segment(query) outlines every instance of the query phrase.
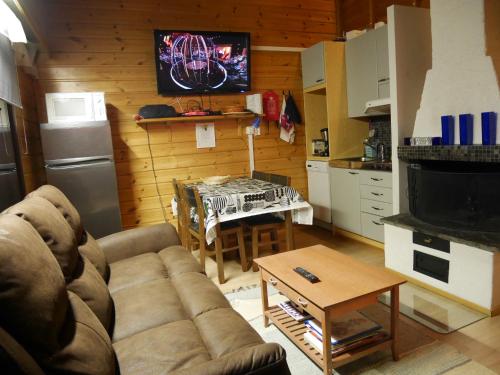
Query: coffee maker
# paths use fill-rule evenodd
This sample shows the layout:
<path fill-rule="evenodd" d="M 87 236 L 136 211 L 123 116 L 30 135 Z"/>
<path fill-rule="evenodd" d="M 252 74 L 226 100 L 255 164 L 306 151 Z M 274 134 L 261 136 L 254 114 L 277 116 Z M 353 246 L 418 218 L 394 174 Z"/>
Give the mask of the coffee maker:
<path fill-rule="evenodd" d="M 324 150 L 321 156 L 329 156 L 328 132 L 328 128 L 323 128 L 319 131 L 321 132 L 322 139 L 324 143 Z"/>
<path fill-rule="evenodd" d="M 328 128 L 323 128 L 320 130 L 322 139 L 313 139 L 312 141 L 312 145 L 313 155 L 318 156 L 329 156 L 328 135 Z"/>

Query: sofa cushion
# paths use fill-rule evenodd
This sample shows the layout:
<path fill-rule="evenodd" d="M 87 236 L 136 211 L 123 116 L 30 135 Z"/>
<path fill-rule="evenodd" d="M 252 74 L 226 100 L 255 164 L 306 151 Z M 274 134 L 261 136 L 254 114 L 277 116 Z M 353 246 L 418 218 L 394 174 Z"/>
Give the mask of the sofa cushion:
<path fill-rule="evenodd" d="M 150 252 L 156 253 L 168 247 L 180 244 L 180 240 L 174 225 L 167 223 L 159 223 L 161 224 L 150 225 L 142 227 L 138 227 L 111 234 L 101 238 L 98 241 L 99 245 L 106 255 L 107 262 L 111 263 L 138 255 Z"/>
<path fill-rule="evenodd" d="M 190 319 L 193 319 L 199 315 L 218 308 L 229 308 L 230 304 L 215 284 L 204 275 L 199 273 L 190 272 L 177 275 L 171 278 L 172 283 L 175 288 L 185 310 Z"/>
<path fill-rule="evenodd" d="M 113 302 L 106 284 L 97 270 L 91 262 L 86 257 L 82 256 L 79 259 L 71 280 L 67 285 L 67 289 L 75 293 L 87 304 L 97 317 L 106 330 L 109 331 L 112 325 L 113 313 Z"/>
<path fill-rule="evenodd" d="M 36 230 L 27 222 L 16 215 L 2 214 L 0 220 L 0 325 L 4 328 L 32 353 L 37 352 L 50 353 L 58 347 L 58 333 L 64 321 L 68 302 L 64 278 L 57 261 Z"/>
<path fill-rule="evenodd" d="M 68 309 L 65 324 L 61 332 L 59 340 L 61 348 L 50 357 L 42 359 L 42 366 L 48 373 L 61 374 L 115 375 L 115 354 L 108 335 L 96 317 L 85 303 L 76 295 L 71 292 L 68 292 L 70 304 Z"/>
<path fill-rule="evenodd" d="M 50 202 L 58 209 L 74 231 L 77 242 L 78 242 L 82 239 L 83 229 L 80 216 L 77 210 L 65 195 L 60 190 L 55 187 L 51 185 L 43 185 L 36 190 L 30 193 L 27 197 L 31 197 L 35 196 L 44 198 Z"/>
<path fill-rule="evenodd" d="M 209 375 L 232 374 L 272 375 L 290 375 L 286 360 L 286 354 L 283 348 L 274 343 L 266 343 L 254 346 L 238 350 L 204 363 L 170 372 L 169 375 Z"/>
<path fill-rule="evenodd" d="M 78 251 L 76 240 L 73 230 L 53 204 L 43 198 L 34 196 L 28 198 L 9 208 L 5 212 L 14 214 L 29 222 L 37 231 L 55 256 L 64 274 L 69 289 L 75 293 L 86 302 L 107 330 L 110 326 L 112 315 L 112 301 L 105 282 L 94 266 L 87 260 L 82 259 Z M 105 266 L 106 261 L 102 255 Z"/>
<path fill-rule="evenodd" d="M 78 247 L 78 251 L 88 259 L 89 259 L 98 271 L 103 279 L 107 282 L 109 281 L 110 270 L 104 253 L 101 249 L 96 240 L 86 231 L 84 231 L 82 238 Z"/>
<path fill-rule="evenodd" d="M 109 289 L 111 293 L 115 293 L 121 289 L 154 280 L 167 278 L 167 272 L 164 264 L 158 254 L 154 253 L 146 253 L 112 263 L 110 265 L 110 278 L 108 284 Z"/>
<path fill-rule="evenodd" d="M 197 316 L 193 321 L 199 331 L 202 338 L 212 358 L 217 358 L 240 349 L 264 343 L 256 331 L 232 308 L 219 308 Z"/>
<path fill-rule="evenodd" d="M 145 375 L 168 374 L 175 370 L 186 369 L 190 367 L 204 364 L 211 359 L 201 338 L 197 330 L 192 321 L 188 320 L 181 320 L 153 328 L 142 332 L 117 342 L 113 344 L 119 364 L 121 375 L 134 375 L 138 374 Z"/>
<path fill-rule="evenodd" d="M 117 341 L 151 328 L 174 321 L 183 320 L 188 318 L 179 299 L 177 293 L 170 280 L 163 278 L 139 284 L 126 288 L 124 288 L 112 294 L 115 308 L 115 324 L 113 334 L 113 341 Z"/>
<path fill-rule="evenodd" d="M 64 277 L 57 261 L 36 230 L 26 221 L 15 215 L 3 214 L 0 219 L 0 324 L 21 344 L 25 347 L 47 373 L 103 375 L 114 374 L 115 359 L 109 336 L 97 318 L 83 301 L 73 293 L 67 292 Z"/>
<path fill-rule="evenodd" d="M 48 201 L 40 197 L 31 197 L 26 199 L 7 209 L 5 212 L 17 215 L 30 223 L 37 231 L 55 256 L 59 264 L 66 279 L 68 279 L 72 273 L 79 257 L 75 235 L 72 230 L 59 211 Z"/>
<path fill-rule="evenodd" d="M 92 262 L 106 282 L 109 280 L 109 267 L 104 254 L 94 238 L 87 232 L 83 228 L 80 216 L 73 204 L 69 200 L 59 189 L 51 185 L 44 185 L 29 194 L 25 200 L 36 197 L 45 199 L 53 205 L 63 216 L 72 229 L 78 246 L 78 251 L 85 256 Z"/>
<path fill-rule="evenodd" d="M 189 272 L 202 272 L 201 268 L 199 263 L 185 247 L 179 246 L 170 246 L 163 250 L 158 253 L 162 260 L 169 276 L 172 277 L 178 274 Z"/>

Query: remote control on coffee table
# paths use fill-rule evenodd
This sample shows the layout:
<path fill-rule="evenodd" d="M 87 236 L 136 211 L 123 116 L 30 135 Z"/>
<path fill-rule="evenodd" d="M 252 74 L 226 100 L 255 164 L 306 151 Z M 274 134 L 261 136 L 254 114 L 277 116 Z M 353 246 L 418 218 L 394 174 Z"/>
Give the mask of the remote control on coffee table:
<path fill-rule="evenodd" d="M 301 267 L 297 267 L 293 269 L 295 270 L 294 271 L 312 283 L 316 283 L 320 281 L 320 279 L 315 275 L 309 272 L 303 268 Z"/>

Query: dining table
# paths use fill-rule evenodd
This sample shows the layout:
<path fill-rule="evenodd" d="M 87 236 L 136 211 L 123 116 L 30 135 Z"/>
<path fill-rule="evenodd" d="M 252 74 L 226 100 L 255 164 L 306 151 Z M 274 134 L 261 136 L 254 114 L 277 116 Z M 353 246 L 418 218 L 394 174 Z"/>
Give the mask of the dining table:
<path fill-rule="evenodd" d="M 216 237 L 216 225 L 223 222 L 243 219 L 248 217 L 266 214 L 274 214 L 284 218 L 287 229 L 287 235 L 291 237 L 292 229 L 292 222 L 300 224 L 313 225 L 313 208 L 295 188 L 257 179 L 245 177 L 237 178 L 231 178 L 224 182 L 217 184 L 209 184 L 201 182 L 185 185 L 189 187 L 196 187 L 201 197 L 205 210 L 206 241 L 210 245 Z M 196 211 L 192 209 L 191 216 L 197 222 Z"/>

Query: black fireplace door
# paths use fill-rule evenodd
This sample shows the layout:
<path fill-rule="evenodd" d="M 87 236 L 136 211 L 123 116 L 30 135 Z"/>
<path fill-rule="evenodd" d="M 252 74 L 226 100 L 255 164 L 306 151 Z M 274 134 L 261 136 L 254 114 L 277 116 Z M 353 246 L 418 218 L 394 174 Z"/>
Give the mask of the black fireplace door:
<path fill-rule="evenodd" d="M 488 165 L 477 163 L 453 163 L 438 163 L 430 165 L 408 165 L 409 202 L 410 212 L 419 219 L 427 223 L 452 229 L 473 231 L 496 232 L 500 229 L 500 167 L 494 164 Z"/>

